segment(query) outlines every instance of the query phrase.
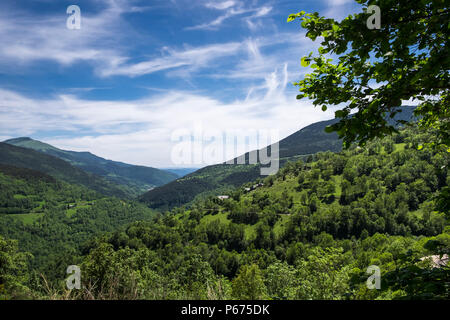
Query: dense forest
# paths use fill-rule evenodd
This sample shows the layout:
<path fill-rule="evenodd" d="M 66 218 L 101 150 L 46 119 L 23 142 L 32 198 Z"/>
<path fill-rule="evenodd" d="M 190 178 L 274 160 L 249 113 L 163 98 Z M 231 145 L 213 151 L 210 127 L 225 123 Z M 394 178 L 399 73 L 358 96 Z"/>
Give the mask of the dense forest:
<path fill-rule="evenodd" d="M 110 198 L 99 198 L 95 193 L 87 193 L 82 197 L 70 193 L 70 186 L 51 188 L 55 181 L 39 179 L 46 188 L 31 184 L 20 198 L 12 180 L 23 180 L 23 174 L 4 169 L 0 180 L 9 190 L 0 202 L 6 208 L 10 202 L 13 207 L 34 211 L 40 199 L 42 215 L 31 223 L 2 214 L 0 222 L 2 264 L 0 275 L 3 298 L 146 299 L 369 299 L 448 298 L 449 266 L 434 267 L 430 260 L 432 255 L 450 251 L 450 226 L 437 196 L 449 186 L 448 152 L 434 149 L 417 150 L 434 137 L 412 126 L 390 137 L 368 143 L 364 148 L 354 146 L 338 153 L 322 152 L 303 160 L 289 163 L 275 175 L 246 184 L 231 191 L 228 199 L 221 200 L 214 196 L 194 202 L 191 206 L 176 208 L 169 212 L 155 214 L 141 204 Z M 66 267 L 72 264 L 81 266 L 83 290 L 65 290 Z M 382 290 L 371 290 L 366 287 L 366 268 L 374 264 L 381 269 Z M 30 204 L 19 202 L 13 200 L 30 199 Z M 51 197 L 61 199 L 52 205 Z M 76 202 L 80 207 L 69 207 Z"/>
<path fill-rule="evenodd" d="M 37 151 L 30 149 L 14 146 L 6 143 L 0 142 L 0 163 L 38 171 L 49 175 L 55 178 L 65 182 L 84 186 L 88 188 L 96 191 L 105 195 L 131 198 L 133 194 L 130 190 L 123 186 L 108 181 L 97 175 L 89 173 L 72 165 L 68 162 L 53 156 Z"/>
<path fill-rule="evenodd" d="M 82 244 L 96 235 L 106 232 L 111 232 L 134 221 L 151 219 L 155 213 L 149 209 L 133 201 L 119 199 L 105 196 L 80 185 L 70 184 L 56 179 L 46 174 L 33 170 L 6 165 L 0 165 L 0 187 L 2 191 L 0 195 L 0 232 L 2 238 L 19 240 L 21 250 L 27 252 L 25 256 L 33 258 L 28 260 L 25 268 L 19 272 L 38 277 L 27 280 L 40 282 L 39 273 L 44 272 L 50 282 L 59 280 L 59 275 L 53 271 L 60 266 L 73 263 L 74 257 L 78 256 Z M 7 241 L 1 243 L 7 247 L 1 247 L 0 285 L 7 285 L 5 277 L 16 275 L 16 271 L 6 271 L 10 260 L 7 250 L 11 243 Z"/>
<path fill-rule="evenodd" d="M 72 165 L 89 173 L 102 177 L 112 183 L 120 185 L 126 192 L 132 196 L 136 196 L 148 190 L 152 187 L 165 184 L 177 178 L 178 175 L 167 171 L 149 167 L 132 165 L 125 163 L 108 160 L 97 156 L 89 152 L 78 152 L 59 149 L 51 145 L 26 137 L 5 140 L 4 143 L 20 147 L 35 150 L 55 157 L 64 160 Z"/>
<path fill-rule="evenodd" d="M 446 0 L 397 1 L 355 0 L 362 10 L 339 21 L 316 12 L 301 11 L 287 16 L 287 22 L 299 23 L 302 33 L 300 39 L 315 42 L 307 56 L 295 57 L 307 71 L 297 73 L 298 100 L 304 99 L 323 111 L 334 110 L 334 119 L 310 125 L 279 142 L 281 169 L 274 175 L 261 177 L 258 165 L 217 165 L 206 167 L 174 181 L 174 174 L 153 169 L 111 162 L 88 153 L 67 152 L 25 137 L 8 141 L 22 146 L 0 143 L 0 299 L 260 299 L 283 300 L 305 299 L 356 300 L 425 299 L 450 300 L 450 177 L 449 173 L 450 141 L 450 60 L 449 31 L 450 11 Z M 112 89 L 127 101 L 113 121 L 92 131 L 104 114 L 78 122 L 91 124 L 91 128 L 63 121 L 84 109 L 76 107 L 57 119 L 61 126 L 41 129 L 39 134 L 59 134 L 72 126 L 83 134 L 116 136 L 110 127 L 127 127 L 127 142 L 147 131 L 146 138 L 164 118 L 147 118 L 133 102 L 146 103 L 147 99 L 132 100 L 121 94 L 133 87 L 120 82 Z M 183 66 L 216 76 L 216 60 L 204 59 L 183 60 L 197 52 L 212 56 L 214 50 L 193 46 L 186 52 L 163 46 L 158 54 L 168 54 L 162 58 L 130 64 L 144 57 L 144 51 L 129 59 L 119 58 L 108 64 L 121 70 L 167 64 L 172 69 Z M 261 99 L 263 110 L 251 98 L 254 82 L 246 98 L 256 110 L 245 109 L 237 115 L 260 117 L 261 113 L 291 115 L 269 100 L 277 86 L 285 92 L 288 77 L 286 61 L 284 86 L 276 83 L 276 72 L 265 78 L 268 92 Z M 218 110 L 212 105 L 228 106 L 220 101 L 219 91 L 232 101 L 239 81 L 227 88 L 223 75 L 205 103 L 200 100 L 201 111 L 190 116 L 196 119 Z M 16 114 L 19 118 L 4 121 L 20 123 L 20 132 L 32 123 L 21 120 L 29 109 L 52 108 L 52 103 L 42 99 L 42 107 L 25 98 L 26 110 L 13 101 L 19 94 L 8 94 L 5 100 L 5 114 Z M 249 19 L 268 14 L 273 9 L 247 10 L 229 0 L 222 9 L 228 9 L 227 14 L 211 23 L 216 24 L 245 12 L 253 14 L 244 18 L 250 29 L 266 28 L 265 23 L 254 23 Z M 172 97 L 163 102 L 177 101 L 176 113 L 189 112 L 183 103 L 193 99 L 180 81 L 174 81 L 176 85 L 167 91 Z M 242 38 L 255 58 L 250 64 L 275 66 L 270 56 L 264 56 L 256 41 Z M 68 268 L 76 265 L 80 271 L 80 288 L 69 287 Z M 61 95 L 61 102 L 75 100 L 90 107 L 87 98 L 79 99 Z M 11 46 L 14 56 L 27 41 L 20 39 Z M 222 129 L 232 126 L 234 118 L 224 117 Z M 292 52 L 295 47 L 287 46 L 283 50 L 283 61 Z M 407 101 L 417 105 L 401 117 Z M 142 114 L 143 122 L 125 116 L 131 113 Z M 43 68 L 46 81 L 53 68 Z M 135 6 L 122 12 L 144 11 Z M 33 121 L 46 123 L 41 114 Z M 121 11 L 118 6 L 101 13 Z M 246 66 L 233 60 L 233 68 Z M 32 84 L 42 92 L 52 90 Z M 190 73 L 174 71 L 181 78 Z M 275 37 L 292 35 L 275 32 Z M 188 47 L 183 36 L 181 46 Z M 281 119 L 274 127 L 284 125 Z M 16 76 L 7 79 L 15 83 Z M 170 41 L 177 44 L 175 35 Z"/>

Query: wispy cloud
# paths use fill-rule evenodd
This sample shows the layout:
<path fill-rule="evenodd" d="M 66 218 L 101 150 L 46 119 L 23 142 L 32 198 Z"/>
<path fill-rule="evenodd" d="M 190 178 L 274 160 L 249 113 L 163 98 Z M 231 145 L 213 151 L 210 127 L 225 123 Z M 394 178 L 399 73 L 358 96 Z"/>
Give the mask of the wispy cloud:
<path fill-rule="evenodd" d="M 236 16 L 242 15 L 246 13 L 253 12 L 253 10 L 247 9 L 237 9 L 231 8 L 224 14 L 209 22 L 189 27 L 186 27 L 185 30 L 218 30 L 218 27 L 226 20 Z"/>
<path fill-rule="evenodd" d="M 205 3 L 205 7 L 213 9 L 222 10 L 224 10 L 236 5 L 236 1 L 229 0 L 227 1 L 209 1 Z"/>
<path fill-rule="evenodd" d="M 170 139 L 173 132 L 181 128 L 192 129 L 196 123 L 201 122 L 205 130 L 256 129 L 278 129 L 282 138 L 310 123 L 332 117 L 331 111 L 324 113 L 317 111 L 309 101 L 300 102 L 295 100 L 295 95 L 287 95 L 285 91 L 288 75 L 287 66 L 269 74 L 263 86 L 265 90 L 257 92 L 246 99 L 239 99 L 226 103 L 208 96 L 175 90 L 160 93 L 136 100 L 125 101 L 97 100 L 86 100 L 73 95 L 61 95 L 45 100 L 30 99 L 20 94 L 6 90 L 0 90 L 0 136 L 34 135 L 39 134 L 43 140 L 62 148 L 82 151 L 87 150 L 107 158 L 131 163 L 155 166 L 171 166 L 171 148 L 175 145 Z M 60 131 L 59 136 L 45 136 L 45 132 Z"/>
<path fill-rule="evenodd" d="M 244 21 L 248 24 L 249 28 L 254 28 L 255 24 L 254 20 L 261 17 L 265 16 L 271 12 L 272 7 L 268 6 L 252 6 L 246 7 L 242 2 L 228 1 L 223 2 L 206 2 L 205 7 L 214 9 L 218 9 L 225 12 L 213 20 L 208 22 L 199 24 L 194 26 L 186 27 L 185 30 L 219 30 L 219 27 L 227 20 L 239 16 L 243 16 Z"/>
<path fill-rule="evenodd" d="M 255 30 L 258 28 L 262 27 L 262 19 L 257 19 L 267 15 L 272 11 L 272 7 L 264 6 L 257 10 L 254 14 L 250 16 L 245 18 L 245 20 L 250 30 Z"/>
<path fill-rule="evenodd" d="M 350 12 L 355 12 L 360 11 L 361 5 L 360 5 L 356 2 L 353 0 L 326 0 L 324 1 L 327 5 L 327 8 L 325 12 L 323 12 L 323 15 L 327 17 L 332 18 L 339 20 L 343 19 L 344 18 L 350 14 Z"/>
<path fill-rule="evenodd" d="M 245 80 L 259 80 L 264 81 L 268 75 L 272 73 L 275 68 L 283 69 L 286 63 L 289 67 L 290 80 L 297 80 L 302 73 L 306 72 L 305 68 L 301 68 L 299 60 L 302 56 L 306 55 L 317 48 L 318 44 L 311 41 L 304 36 L 304 33 L 296 32 L 290 32 L 288 33 L 279 33 L 273 36 L 268 36 L 252 38 L 248 38 L 243 44 L 243 49 L 246 54 L 241 55 L 237 63 L 229 68 L 220 72 L 213 72 L 210 76 L 217 78 L 228 79 L 236 81 Z"/>
<path fill-rule="evenodd" d="M 80 61 L 92 62 L 95 66 L 100 68 L 118 64 L 125 59 L 123 40 L 125 31 L 132 32 L 123 24 L 122 15 L 128 12 L 136 12 L 137 8 L 124 1 L 104 0 L 105 8 L 96 14 L 88 14 L 82 10 L 81 29 L 77 30 L 70 30 L 66 28 L 67 15 L 63 10 L 59 16 L 42 14 L 38 16 L 22 10 L 9 11 L 0 13 L 0 36 L 2 43 L 0 50 L 0 66 L 10 72 L 18 67 L 26 67 L 31 63 L 45 61 L 54 61 L 64 66 L 68 66 Z"/>
<path fill-rule="evenodd" d="M 250 79 L 264 80 L 268 74 L 272 72 L 274 68 L 282 66 L 287 63 L 295 69 L 300 70 L 299 58 L 318 46 L 305 37 L 303 33 L 291 32 L 262 37 L 249 38 L 241 42 L 233 42 L 214 44 L 196 47 L 189 47 L 181 49 L 171 48 L 164 48 L 162 56 L 136 63 L 129 62 L 124 60 L 101 70 L 100 75 L 106 77 L 118 75 L 134 77 L 166 70 L 165 75 L 171 77 L 182 77 L 186 80 L 191 74 L 208 68 L 209 72 L 202 76 L 216 78 L 241 80 Z M 293 76 L 299 76 L 298 72 L 291 72 Z"/>
<path fill-rule="evenodd" d="M 121 75 L 131 76 L 132 77 L 175 68 L 180 67 L 187 67 L 193 70 L 201 69 L 209 64 L 210 62 L 220 58 L 237 54 L 241 49 L 241 44 L 237 42 L 230 42 L 232 43 L 215 44 L 198 47 L 179 50 L 165 48 L 166 53 L 164 56 L 137 63 L 119 63 L 101 71 L 100 73 L 102 76 Z"/>

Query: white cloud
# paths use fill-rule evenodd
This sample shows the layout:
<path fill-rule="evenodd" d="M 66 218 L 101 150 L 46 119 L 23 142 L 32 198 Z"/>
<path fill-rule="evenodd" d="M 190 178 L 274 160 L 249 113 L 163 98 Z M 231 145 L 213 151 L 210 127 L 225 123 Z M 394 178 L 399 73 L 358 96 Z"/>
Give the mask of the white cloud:
<path fill-rule="evenodd" d="M 350 3 L 352 3 L 355 1 L 353 0 L 327 0 L 329 6 L 338 6 Z"/>
<path fill-rule="evenodd" d="M 100 75 L 104 76 L 119 75 L 124 75 L 132 77 L 180 67 L 188 67 L 191 69 L 199 69 L 208 65 L 210 62 L 223 57 L 237 54 L 241 49 L 241 44 L 237 42 L 230 42 L 232 43 L 215 44 L 181 50 L 165 49 L 168 53 L 164 56 L 133 64 L 119 63 L 126 61 L 121 61 L 115 65 L 101 71 Z"/>
<path fill-rule="evenodd" d="M 45 60 L 55 61 L 65 67 L 81 61 L 86 61 L 98 68 L 105 68 L 116 65 L 126 59 L 122 42 L 124 32 L 133 32 L 125 26 L 121 17 L 124 12 L 136 12 L 137 8 L 130 6 L 125 1 L 104 0 L 106 7 L 97 14 L 90 14 L 81 10 L 81 30 L 71 30 L 66 28 L 66 19 L 69 17 L 64 10 L 58 16 L 32 15 L 19 11 L 4 12 L 0 14 L 0 36 L 2 43 L 0 50 L 0 67 L 10 71 L 18 67 L 27 68 L 30 63 Z"/>
<path fill-rule="evenodd" d="M 276 66 L 282 66 L 286 62 L 297 69 L 300 69 L 299 58 L 319 45 L 306 38 L 302 32 L 291 32 L 256 38 L 250 38 L 242 42 L 233 42 L 212 44 L 196 47 L 187 47 L 183 49 L 177 49 L 164 47 L 162 56 L 136 63 L 129 63 L 125 60 L 121 60 L 107 68 L 102 69 L 98 74 L 104 77 L 119 75 L 134 77 L 161 71 L 166 71 L 165 76 L 180 77 L 187 80 L 191 73 L 214 66 L 207 75 L 216 78 L 241 79 L 257 79 L 264 80 L 267 74 L 273 71 Z M 221 59 L 226 57 L 238 60 L 236 64 L 230 63 L 230 59 Z M 263 55 L 260 51 L 261 48 L 269 51 Z M 216 70 L 221 70 L 218 74 Z"/>
<path fill-rule="evenodd" d="M 303 32 L 294 32 L 290 33 L 281 33 L 271 36 L 252 38 L 247 39 L 243 44 L 243 50 L 246 50 L 247 55 L 241 55 L 237 63 L 233 66 L 224 70 L 219 73 L 214 72 L 210 76 L 220 79 L 247 80 L 264 80 L 276 68 L 282 69 L 286 63 L 288 63 L 290 80 L 297 80 L 302 74 L 306 72 L 306 68 L 301 68 L 299 59 L 303 56 L 316 49 L 320 44 L 313 42 L 304 36 Z"/>
<path fill-rule="evenodd" d="M 207 23 L 204 23 L 197 25 L 189 27 L 186 27 L 185 30 L 218 30 L 218 27 L 226 20 L 236 16 L 242 15 L 246 13 L 252 12 L 255 10 L 249 9 L 239 9 L 229 8 L 226 13 Z"/>
<path fill-rule="evenodd" d="M 272 11 L 272 7 L 266 7 L 266 6 L 257 10 L 256 13 L 246 18 L 245 19 L 246 22 L 250 30 L 257 30 L 257 29 L 262 27 L 263 26 L 262 19 L 258 19 L 267 15 Z"/>
<path fill-rule="evenodd" d="M 250 14 L 242 18 L 246 22 L 250 29 L 254 29 L 256 25 L 255 20 L 259 18 L 263 17 L 267 15 L 272 11 L 272 7 L 268 6 L 256 7 L 246 7 L 240 2 L 227 1 L 225 2 L 209 2 L 205 4 L 206 7 L 211 8 L 227 11 L 213 20 L 212 21 L 185 28 L 187 30 L 218 30 L 224 21 L 235 17 Z"/>
<path fill-rule="evenodd" d="M 216 2 L 218 1 L 212 2 L 213 1 L 205 3 L 205 7 L 213 9 L 222 10 L 228 9 L 229 8 L 235 5 L 237 3 L 234 1 L 229 0 L 227 1 L 222 1 Z"/>
<path fill-rule="evenodd" d="M 105 158 L 137 164 L 161 167 L 174 166 L 171 162 L 171 151 L 175 144 L 170 139 L 173 132 L 181 127 L 192 131 L 195 124 L 201 122 L 204 130 L 256 129 L 277 129 L 282 138 L 313 122 L 331 118 L 333 114 L 331 110 L 324 113 L 313 107 L 309 101 L 296 101 L 294 95 L 284 93 L 288 76 L 286 67 L 276 72 L 270 73 L 264 85 L 265 91 L 257 92 L 243 100 L 237 100 L 226 103 L 205 95 L 195 94 L 174 90 L 153 95 L 139 100 L 123 101 L 98 101 L 81 99 L 74 95 L 62 95 L 46 100 L 35 100 L 11 91 L 0 89 L 0 136 L 43 136 L 46 131 L 61 131 L 66 133 L 41 139 L 60 148 L 82 151 L 89 151 Z"/>
<path fill-rule="evenodd" d="M 351 14 L 361 11 L 361 7 L 358 3 L 353 0 L 325 0 L 327 6 L 327 10 L 322 14 L 328 18 L 332 18 L 337 20 L 341 20 Z"/>

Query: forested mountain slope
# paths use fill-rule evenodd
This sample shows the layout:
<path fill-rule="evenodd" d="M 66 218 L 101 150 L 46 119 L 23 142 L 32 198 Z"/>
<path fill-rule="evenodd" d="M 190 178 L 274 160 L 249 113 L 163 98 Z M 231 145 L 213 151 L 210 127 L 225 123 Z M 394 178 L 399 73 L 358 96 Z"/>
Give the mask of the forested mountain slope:
<path fill-rule="evenodd" d="M 175 173 L 150 167 L 132 165 L 105 159 L 97 156 L 89 152 L 79 152 L 62 150 L 48 144 L 25 137 L 6 140 L 5 143 L 17 146 L 31 149 L 54 156 L 66 161 L 75 166 L 85 171 L 101 176 L 114 183 L 123 185 L 135 195 L 139 195 L 153 187 L 162 185 L 174 180 L 180 176 Z"/>
<path fill-rule="evenodd" d="M 0 236 L 19 240 L 20 248 L 33 254 L 33 258 L 29 262 L 34 270 L 45 271 L 49 279 L 53 279 L 52 270 L 63 259 L 67 259 L 67 263 L 72 264 L 70 259 L 79 254 L 84 242 L 99 234 L 109 231 L 114 231 L 121 227 L 134 221 L 150 219 L 154 214 L 151 210 L 144 206 L 135 202 L 105 197 L 99 193 L 80 185 L 71 184 L 56 179 L 46 174 L 33 170 L 0 164 Z"/>
<path fill-rule="evenodd" d="M 7 214 L 11 216 L 19 217 L 25 221 L 33 221 L 39 217 L 39 213 L 43 213 L 50 203 L 64 203 L 68 205 L 77 201 L 87 201 L 102 196 L 98 193 L 81 186 L 68 184 L 58 180 L 48 175 L 35 170 L 0 164 L 0 214 Z"/>
<path fill-rule="evenodd" d="M 210 166 L 200 169 L 195 172 L 160 187 L 151 190 L 140 197 L 140 200 L 148 205 L 152 208 L 157 208 L 165 210 L 188 203 L 196 198 L 203 198 L 209 195 L 217 195 L 248 182 L 253 181 L 261 177 L 260 172 L 260 165 L 248 165 L 248 152 L 245 156 L 247 165 L 237 165 L 219 164 Z M 314 154 L 321 151 L 329 151 L 336 152 L 342 150 L 342 143 L 338 138 L 336 133 L 326 133 L 325 128 L 330 125 L 336 123 L 336 119 L 324 121 L 311 124 L 291 135 L 283 139 L 279 143 L 280 166 L 283 166 L 287 161 L 302 158 L 306 158 L 307 155 Z M 398 120 L 410 121 L 413 117 L 413 113 L 414 107 L 405 106 L 400 113 L 390 120 L 391 126 Z"/>
<path fill-rule="evenodd" d="M 412 292 L 398 284 L 401 289 L 368 290 L 364 282 L 353 285 L 351 279 L 356 279 L 371 265 L 378 265 L 386 280 L 409 259 L 416 259 L 429 255 L 431 246 L 440 245 L 444 253 L 450 251 L 450 228 L 445 215 L 436 211 L 434 196 L 450 182 L 448 168 L 449 156 L 446 151 L 417 150 L 418 145 L 433 138 L 409 128 L 394 137 L 371 143 L 364 149 L 356 148 L 336 154 L 329 152 L 319 153 L 309 162 L 300 161 L 287 164 L 277 175 L 266 178 L 262 185 L 249 192 L 243 188 L 235 189 L 225 201 L 214 197 L 196 203 L 190 210 L 176 209 L 166 216 L 151 223 L 135 223 L 125 231 L 112 234 L 91 248 L 83 263 L 92 278 L 100 281 L 93 267 L 95 262 L 111 256 L 108 270 L 118 276 L 120 283 L 128 283 L 129 267 L 133 275 L 141 277 L 144 290 L 141 297 L 150 298 L 228 298 L 253 299 L 257 298 L 312 299 L 371 299 L 376 297 L 389 299 L 414 294 L 427 296 L 428 291 L 442 299 L 446 294 L 444 281 Z M 430 278 L 449 279 L 449 271 L 431 269 L 424 261 L 416 271 L 417 275 L 424 270 Z M 119 284 L 104 280 L 104 288 Z M 142 264 L 135 265 L 135 255 L 142 257 Z M 145 257 L 151 257 L 151 263 L 146 263 Z M 106 294 L 101 289 L 96 294 Z M 130 258 L 121 261 L 124 255 Z"/>
<path fill-rule="evenodd" d="M 0 164 L 10 165 L 23 168 L 26 168 L 42 172 L 55 178 L 69 183 L 82 185 L 86 187 L 99 192 L 105 195 L 112 195 L 120 197 L 131 197 L 132 195 L 127 188 L 123 187 L 111 182 L 105 180 L 101 177 L 84 171 L 78 168 L 73 166 L 66 161 L 60 159 L 34 150 L 15 146 L 5 143 L 0 143 Z"/>
<path fill-rule="evenodd" d="M 73 292 L 74 298 L 125 299 L 257 299 L 263 298 L 282 299 L 389 299 L 407 297 L 423 297 L 446 298 L 445 282 L 450 280 L 449 267 L 431 268 L 427 260 L 415 264 L 414 275 L 422 274 L 434 285 L 408 287 L 408 282 L 389 282 L 401 272 L 404 277 L 410 275 L 410 261 L 418 261 L 438 247 L 444 252 L 450 252 L 450 232 L 448 216 L 437 211 L 435 196 L 450 183 L 448 168 L 449 158 L 448 152 L 427 149 L 417 150 L 419 145 L 434 138 L 410 128 L 392 137 L 370 143 L 364 148 L 353 147 L 349 150 L 338 153 L 327 152 L 319 153 L 307 161 L 290 162 L 274 176 L 266 177 L 259 186 L 249 191 L 242 187 L 234 189 L 224 201 L 214 197 L 195 202 L 190 209 L 179 208 L 146 222 L 140 221 L 86 243 L 70 256 L 54 256 L 53 280 L 64 279 L 66 264 L 77 260 L 83 271 L 83 283 L 89 290 Z M 369 265 L 378 265 L 387 284 L 383 284 L 382 290 L 369 290 L 361 279 Z M 28 233 L 10 233 L 9 237 L 23 242 Z M 107 211 L 122 210 L 123 205 L 117 201 L 110 204 Z M 7 230 L 21 230 L 23 226 L 11 225 Z M 32 285 L 23 280 L 22 284 Z"/>

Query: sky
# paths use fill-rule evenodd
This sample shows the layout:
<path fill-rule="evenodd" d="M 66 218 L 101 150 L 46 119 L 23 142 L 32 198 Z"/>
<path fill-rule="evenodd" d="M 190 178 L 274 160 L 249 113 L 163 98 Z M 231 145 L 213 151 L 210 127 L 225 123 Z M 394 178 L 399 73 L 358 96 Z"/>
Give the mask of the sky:
<path fill-rule="evenodd" d="M 0 8 L 0 141 L 10 138 L 26 136 L 49 143 L 62 149 L 78 151 L 89 151 L 104 158 L 135 164 L 162 168 L 180 166 L 200 167 L 205 163 L 179 164 L 173 162 L 174 133 L 182 129 L 190 132 L 200 125 L 204 131 L 249 130 L 277 130 L 281 139 L 314 122 L 333 118 L 333 107 L 324 112 L 306 100 L 296 101 L 297 88 L 292 83 L 301 79 L 309 70 L 300 66 L 301 57 L 316 49 L 320 43 L 308 40 L 298 22 L 286 23 L 287 15 L 303 10 L 338 19 L 362 10 L 354 0 L 157 0 L 153 1 L 113 0 L 68 1 L 60 0 L 1 0 Z M 68 29 L 66 20 L 72 16 L 66 12 L 70 4 L 80 7 L 80 29 Z"/>

